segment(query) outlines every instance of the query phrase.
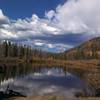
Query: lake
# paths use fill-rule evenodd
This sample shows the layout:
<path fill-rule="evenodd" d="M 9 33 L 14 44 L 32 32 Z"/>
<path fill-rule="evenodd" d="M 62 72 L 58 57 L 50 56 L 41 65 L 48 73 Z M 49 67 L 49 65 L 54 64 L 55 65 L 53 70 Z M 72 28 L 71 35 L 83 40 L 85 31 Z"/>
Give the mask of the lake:
<path fill-rule="evenodd" d="M 68 72 L 62 67 L 54 67 L 54 66 L 50 68 L 45 66 L 45 67 L 34 66 L 29 64 L 25 64 L 11 65 L 12 64 L 4 65 L 4 64 L 0 66 L 0 68 L 5 72 L 0 73 L 0 91 L 6 91 L 8 85 L 9 85 L 9 89 L 13 90 L 27 96 L 41 96 L 50 95 L 59 96 L 63 96 L 71 98 L 73 98 L 79 93 L 85 96 L 89 96 L 92 95 L 91 89 L 88 86 L 84 81 L 75 75 L 72 74 Z"/>

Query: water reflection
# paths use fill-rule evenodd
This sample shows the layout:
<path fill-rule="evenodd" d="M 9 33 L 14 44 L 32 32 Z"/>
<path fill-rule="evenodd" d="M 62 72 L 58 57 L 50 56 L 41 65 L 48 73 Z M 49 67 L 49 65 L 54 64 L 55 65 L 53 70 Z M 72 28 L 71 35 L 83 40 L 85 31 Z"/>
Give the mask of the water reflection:
<path fill-rule="evenodd" d="M 27 65 L 20 64 L 18 65 L 3 65 L 6 67 L 3 67 L 4 73 L 1 73 L 0 76 L 0 83 L 1 81 L 0 89 L 1 91 L 5 91 L 7 87 L 8 83 L 9 84 L 9 88 L 13 90 L 21 93 L 28 96 L 37 95 L 55 95 L 71 97 L 74 97 L 76 92 L 87 93 L 88 95 L 89 91 L 89 90 L 85 83 L 82 81 L 77 77 L 67 72 L 66 71 L 65 69 L 58 67 L 49 68 L 47 67 L 34 67 L 29 64 Z"/>

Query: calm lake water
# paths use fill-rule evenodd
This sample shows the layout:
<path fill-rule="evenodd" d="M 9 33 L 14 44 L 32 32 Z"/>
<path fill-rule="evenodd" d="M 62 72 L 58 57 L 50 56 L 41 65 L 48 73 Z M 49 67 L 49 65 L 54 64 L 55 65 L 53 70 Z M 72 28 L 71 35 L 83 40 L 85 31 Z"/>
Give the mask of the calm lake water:
<path fill-rule="evenodd" d="M 78 77 L 70 73 L 69 73 L 62 68 L 60 67 L 54 67 L 50 68 L 46 67 L 36 67 L 28 65 L 24 65 L 20 64 L 21 65 L 2 65 L 1 68 L 3 68 L 4 71 L 5 72 L 0 74 L 0 91 L 4 91 L 6 90 L 8 85 L 9 85 L 9 88 L 13 90 L 23 94 L 23 95 L 30 96 L 35 96 L 52 95 L 56 95 L 70 97 L 75 97 L 75 94 L 79 92 L 86 93 L 84 94 L 89 95 L 91 94 L 91 90 L 88 87 L 84 81 L 83 81 Z"/>

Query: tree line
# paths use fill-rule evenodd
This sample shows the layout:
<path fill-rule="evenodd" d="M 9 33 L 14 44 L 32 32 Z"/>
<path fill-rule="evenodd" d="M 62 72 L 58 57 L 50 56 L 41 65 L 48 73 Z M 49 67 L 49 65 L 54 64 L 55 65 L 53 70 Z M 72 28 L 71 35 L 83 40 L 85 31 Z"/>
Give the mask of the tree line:
<path fill-rule="evenodd" d="M 32 48 L 30 46 L 22 45 L 18 45 L 15 43 L 13 43 L 9 41 L 4 41 L 0 43 L 0 57 L 4 58 L 2 57 L 6 58 L 4 57 L 12 57 L 25 58 L 30 57 L 32 53 Z"/>
<path fill-rule="evenodd" d="M 13 43 L 9 41 L 2 41 L 4 42 L 0 42 L 0 58 L 11 58 L 12 57 L 13 58 L 14 57 L 22 59 L 37 59 L 35 58 L 44 59 L 53 59 L 57 58 L 57 54 L 55 54 L 43 51 L 41 49 L 37 49 L 33 47 L 26 45 L 20 45 L 22 44 L 18 45 L 17 43 Z"/>

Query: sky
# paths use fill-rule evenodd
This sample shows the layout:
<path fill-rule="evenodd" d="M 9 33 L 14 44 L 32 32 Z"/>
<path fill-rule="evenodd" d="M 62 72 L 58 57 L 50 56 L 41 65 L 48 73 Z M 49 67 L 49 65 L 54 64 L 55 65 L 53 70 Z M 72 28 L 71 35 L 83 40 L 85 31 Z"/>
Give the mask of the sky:
<path fill-rule="evenodd" d="M 30 45 L 34 48 L 34 47 L 43 49 L 44 50 L 51 52 L 62 52 L 78 45 L 89 39 L 100 36 L 100 0 L 0 0 L 0 40 L 8 40 L 19 43 Z"/>

